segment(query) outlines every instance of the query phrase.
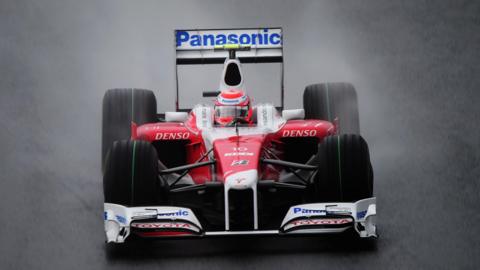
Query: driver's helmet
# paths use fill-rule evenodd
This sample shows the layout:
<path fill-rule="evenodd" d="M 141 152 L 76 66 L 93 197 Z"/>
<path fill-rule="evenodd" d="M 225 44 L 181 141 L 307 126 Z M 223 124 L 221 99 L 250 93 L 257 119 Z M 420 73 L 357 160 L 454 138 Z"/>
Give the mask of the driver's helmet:
<path fill-rule="evenodd" d="M 242 91 L 238 89 L 230 89 L 222 91 L 217 97 L 215 104 L 215 123 L 221 125 L 227 125 L 231 123 L 236 120 L 240 123 L 244 123 L 251 124 L 252 113 L 252 109 L 250 105 L 250 98 Z"/>

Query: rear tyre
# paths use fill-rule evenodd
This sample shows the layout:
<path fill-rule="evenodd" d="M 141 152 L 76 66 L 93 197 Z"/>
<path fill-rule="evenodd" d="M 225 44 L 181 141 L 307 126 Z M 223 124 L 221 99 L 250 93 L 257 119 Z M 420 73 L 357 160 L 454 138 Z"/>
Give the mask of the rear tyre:
<path fill-rule="evenodd" d="M 317 119 L 332 122 L 337 118 L 338 124 L 339 134 L 360 134 L 357 96 L 355 88 L 350 83 L 324 83 L 310 85 L 305 88 L 303 96 L 303 101 L 305 113 L 305 119 Z"/>
<path fill-rule="evenodd" d="M 130 139 L 131 135 L 131 121 L 139 125 L 147 123 L 156 122 L 156 110 L 157 108 L 155 95 L 152 91 L 141 89 L 110 89 L 105 94 L 103 100 L 102 131 L 102 170 L 104 170 L 107 153 L 114 141 L 121 140 Z"/>
<path fill-rule="evenodd" d="M 319 163 L 319 169 L 312 182 L 312 200 L 318 202 L 351 202 L 360 200 L 366 198 L 372 197 L 373 193 L 373 173 L 370 161 L 368 145 L 360 135 L 350 134 L 342 134 L 344 135 L 328 136 L 319 145 L 317 156 Z"/>
<path fill-rule="evenodd" d="M 162 196 L 161 192 L 162 188 L 158 175 L 158 159 L 156 150 L 149 142 L 141 141 L 136 141 L 125 140 L 121 141 L 116 141 L 109 152 L 107 159 L 103 181 L 105 202 L 130 206 L 158 205 L 162 200 Z"/>

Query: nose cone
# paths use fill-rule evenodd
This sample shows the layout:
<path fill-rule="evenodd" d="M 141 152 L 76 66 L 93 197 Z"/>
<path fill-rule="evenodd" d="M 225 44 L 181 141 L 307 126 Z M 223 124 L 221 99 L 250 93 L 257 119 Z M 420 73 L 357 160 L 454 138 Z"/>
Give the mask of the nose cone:
<path fill-rule="evenodd" d="M 256 186 L 258 178 L 258 174 L 257 170 L 253 169 L 251 170 L 243 171 L 235 173 L 227 177 L 225 181 L 225 185 L 226 189 L 242 190 L 252 188 Z"/>
<path fill-rule="evenodd" d="M 242 186 L 246 183 L 253 180 L 251 180 L 253 175 L 256 182 L 261 148 L 263 140 L 263 136 L 233 136 L 226 139 L 217 139 L 213 144 L 215 158 L 217 161 L 217 175 L 219 176 L 219 180 L 226 183 L 227 179 L 231 179 L 232 184 L 238 182 L 237 186 Z"/>

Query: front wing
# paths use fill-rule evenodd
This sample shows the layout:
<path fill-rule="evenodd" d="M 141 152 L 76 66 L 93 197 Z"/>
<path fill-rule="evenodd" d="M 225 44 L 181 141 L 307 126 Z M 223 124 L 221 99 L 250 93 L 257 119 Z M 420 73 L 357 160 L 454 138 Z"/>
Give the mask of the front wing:
<path fill-rule="evenodd" d="M 363 238 L 372 237 L 377 237 L 376 228 L 376 198 L 368 198 L 352 203 L 316 203 L 291 206 L 284 218 L 278 230 L 222 231 L 205 231 L 192 210 L 188 208 L 169 206 L 135 207 L 126 207 L 121 205 L 108 203 L 104 203 L 104 222 L 107 242 L 123 243 L 129 235 L 134 234 L 144 237 L 166 238 L 171 237 L 197 237 L 239 235 L 283 235 L 339 233 L 352 228 Z"/>

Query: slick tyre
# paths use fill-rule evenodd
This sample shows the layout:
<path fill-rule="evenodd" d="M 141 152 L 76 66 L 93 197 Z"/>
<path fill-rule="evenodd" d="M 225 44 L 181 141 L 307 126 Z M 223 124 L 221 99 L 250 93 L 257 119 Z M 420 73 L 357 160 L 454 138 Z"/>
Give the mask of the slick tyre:
<path fill-rule="evenodd" d="M 338 121 L 339 134 L 360 134 L 359 119 L 357 96 L 355 88 L 351 84 L 342 82 L 340 83 L 327 83 L 310 85 L 305 88 L 303 96 L 303 104 L 305 112 L 305 119 L 314 119 L 325 120 L 331 122 Z"/>
<path fill-rule="evenodd" d="M 110 89 L 104 95 L 102 107 L 102 170 L 104 170 L 107 153 L 114 141 L 130 139 L 131 135 L 131 123 L 133 122 L 139 125 L 147 123 L 156 122 L 156 108 L 157 108 L 155 95 L 152 91 L 141 89 Z"/>
<path fill-rule="evenodd" d="M 320 202 L 352 202 L 373 196 L 373 171 L 371 165 L 368 146 L 364 139 L 360 135 L 350 134 L 342 134 L 344 135 L 328 136 L 319 145 L 317 156 L 319 163 L 319 169 L 311 184 L 313 201 Z"/>
<path fill-rule="evenodd" d="M 162 188 L 161 183 L 158 177 L 158 159 L 156 150 L 149 142 L 143 141 L 122 140 L 114 142 L 107 158 L 103 181 L 105 202 L 130 206 L 137 206 L 158 205 L 162 200 L 162 196 L 161 192 Z"/>

